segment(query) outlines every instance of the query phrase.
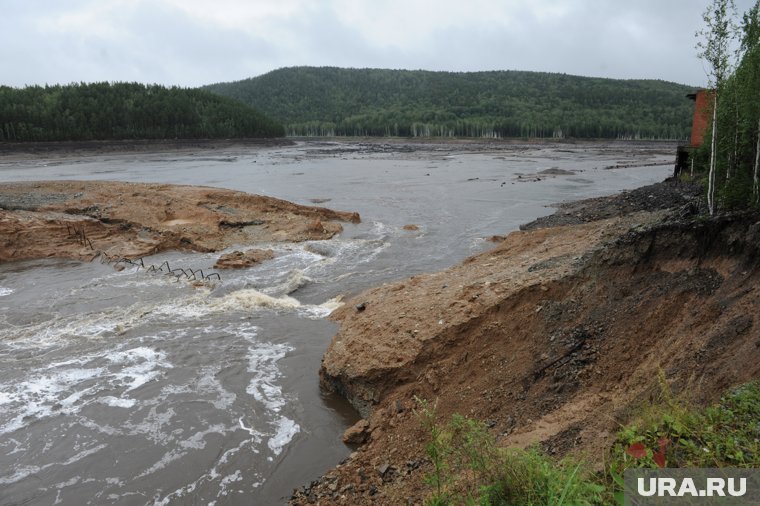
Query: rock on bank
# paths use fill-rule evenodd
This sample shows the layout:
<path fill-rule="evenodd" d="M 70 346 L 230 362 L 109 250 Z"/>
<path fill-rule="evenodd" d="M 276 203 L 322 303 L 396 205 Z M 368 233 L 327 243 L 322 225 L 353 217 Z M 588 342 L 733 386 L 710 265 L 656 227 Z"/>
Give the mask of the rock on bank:
<path fill-rule="evenodd" d="M 175 185 L 100 181 L 44 181 L 0 184 L 0 261 L 53 257 L 91 259 L 100 252 L 113 256 L 134 258 L 170 249 L 184 249 L 198 251 L 216 251 L 234 244 L 245 244 L 257 242 L 298 241 L 329 238 L 342 230 L 340 222 L 359 222 L 359 214 L 299 205 L 273 198 L 217 188 Z"/>

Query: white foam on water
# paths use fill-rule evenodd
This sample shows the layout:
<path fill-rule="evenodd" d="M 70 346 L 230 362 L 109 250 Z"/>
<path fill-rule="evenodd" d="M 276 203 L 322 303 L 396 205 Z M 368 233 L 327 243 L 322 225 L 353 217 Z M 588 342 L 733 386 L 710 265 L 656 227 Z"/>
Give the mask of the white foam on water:
<path fill-rule="evenodd" d="M 204 368 L 201 372 L 201 376 L 195 386 L 195 390 L 196 394 L 205 394 L 216 409 L 223 410 L 228 410 L 233 404 L 236 399 L 236 394 L 225 389 L 222 384 L 215 376 L 219 369 Z"/>
<path fill-rule="evenodd" d="M 62 504 L 63 501 L 61 497 L 61 493 L 62 489 L 73 486 L 77 484 L 81 481 L 81 476 L 76 476 L 65 482 L 58 483 L 54 486 L 57 490 L 56 498 L 53 503 L 54 505 L 58 504 Z"/>
<path fill-rule="evenodd" d="M 301 306 L 300 302 L 294 298 L 288 296 L 276 297 L 271 296 L 254 289 L 245 289 L 236 291 L 219 298 L 213 299 L 209 299 L 208 304 L 209 309 L 215 312 L 221 312 L 241 310 L 250 310 L 261 308 L 280 310 L 288 310 L 297 308 Z"/>
<path fill-rule="evenodd" d="M 374 236 L 377 236 L 382 238 L 390 236 L 398 232 L 397 228 L 388 225 L 382 222 L 376 221 L 372 221 L 372 227 L 369 233 Z"/>
<path fill-rule="evenodd" d="M 279 455 L 284 447 L 287 445 L 300 430 L 300 426 L 294 421 L 286 417 L 280 417 L 277 423 L 277 430 L 274 436 L 273 436 L 268 440 L 267 445 L 274 455 Z"/>
<path fill-rule="evenodd" d="M 233 483 L 244 480 L 239 469 L 234 472 L 234 473 L 223 477 L 220 483 L 220 490 L 218 496 L 228 496 L 228 486 Z"/>
<path fill-rule="evenodd" d="M 94 313 L 78 313 L 64 316 L 57 314 L 50 314 L 51 318 L 40 322 L 33 322 L 25 325 L 5 326 L 0 329 L 0 340 L 5 340 L 12 346 L 38 349 L 56 347 L 60 346 L 62 341 L 73 339 L 101 339 L 111 334 L 116 335 L 122 334 L 127 330 L 150 319 L 151 308 L 146 309 L 143 304 L 136 304 L 128 308 L 114 307 Z"/>
<path fill-rule="evenodd" d="M 187 439 L 181 441 L 171 450 L 163 455 L 161 459 L 135 477 L 139 479 L 154 473 L 164 468 L 171 463 L 180 459 L 185 456 L 192 450 L 201 450 L 205 448 L 206 444 L 205 437 L 210 434 L 214 433 L 223 434 L 235 429 L 230 429 L 220 424 L 215 424 L 202 431 L 198 431 Z"/>
<path fill-rule="evenodd" d="M 280 386 L 275 383 L 281 374 L 276 363 L 285 356 L 292 348 L 283 344 L 252 343 L 248 350 L 248 372 L 252 373 L 252 377 L 246 389 L 247 393 L 266 406 L 269 411 L 278 412 L 287 402 Z"/>
<path fill-rule="evenodd" d="M 164 411 L 159 412 L 157 406 L 152 406 L 144 419 L 138 423 L 128 421 L 123 424 L 126 435 L 141 435 L 156 445 L 166 446 L 173 438 L 171 430 L 171 422 L 177 413 L 171 406 Z"/>
<path fill-rule="evenodd" d="M 277 385 L 276 381 L 281 375 L 276 363 L 287 355 L 293 348 L 280 344 L 272 344 L 254 343 L 249 349 L 249 362 L 248 371 L 253 374 L 246 391 L 265 406 L 270 412 L 279 413 L 288 402 L 287 396 L 283 392 L 281 386 Z M 274 434 L 267 440 L 267 445 L 274 455 L 279 455 L 284 448 L 300 430 L 300 426 L 294 421 L 281 415 L 274 423 Z M 248 430 L 243 424 L 241 418 L 240 423 L 242 428 Z"/>
<path fill-rule="evenodd" d="M 220 297 L 214 297 L 198 294 L 188 298 L 174 301 L 155 308 L 151 314 L 153 318 L 166 318 L 175 322 L 190 321 L 198 321 L 213 315 L 238 311 L 248 312 L 263 309 L 279 311 L 294 310 L 302 305 L 299 301 L 289 296 L 275 297 L 251 288 L 228 293 Z"/>
<path fill-rule="evenodd" d="M 216 494 L 217 499 L 228 495 L 229 491 L 228 489 L 229 485 L 235 482 L 244 480 L 239 469 L 232 474 L 228 475 L 223 475 L 220 471 L 221 466 L 226 465 L 234 455 L 240 452 L 245 448 L 252 445 L 252 440 L 248 439 L 243 441 L 235 447 L 224 452 L 215 465 L 209 471 L 193 481 L 168 494 L 162 498 L 158 495 L 153 498 L 153 506 L 165 506 L 173 503 L 173 501 L 191 494 L 197 489 L 199 484 L 219 480 L 219 489 Z M 249 470 L 245 474 L 245 479 L 250 479 L 254 476 L 259 477 Z M 209 501 L 209 505 L 216 504 L 216 501 Z M 256 483 L 252 486 L 256 487 L 260 483 Z M 254 454 L 258 452 L 253 448 Z"/>
<path fill-rule="evenodd" d="M 0 384 L 0 402 L 4 407 L 4 413 L 0 413 L 0 434 L 7 434 L 20 429 L 39 419 L 60 414 L 76 414 L 87 405 L 96 402 L 116 407 L 131 408 L 136 404 L 136 400 L 128 398 L 123 395 L 163 375 L 163 370 L 173 366 L 166 360 L 166 353 L 145 347 L 138 347 L 132 349 L 116 350 L 99 354 L 86 355 L 73 359 L 52 363 L 27 373 L 27 379 L 11 384 Z M 115 389 L 124 389 L 120 398 L 109 394 Z M 111 366 L 102 365 L 103 357 L 109 361 Z M 108 391 L 109 395 L 98 397 L 100 391 Z"/>
<path fill-rule="evenodd" d="M 27 477 L 37 473 L 42 469 L 38 466 L 20 466 L 22 467 L 17 467 L 13 470 L 13 474 L 5 476 L 0 476 L 0 485 L 6 485 L 18 482 Z"/>
<path fill-rule="evenodd" d="M 31 423 L 36 419 L 52 416 L 56 412 L 70 413 L 77 410 L 76 403 L 83 395 L 91 390 L 90 380 L 97 378 L 105 372 L 104 368 L 75 368 L 45 373 L 37 371 L 31 373 L 29 379 L 12 384 L 0 384 L 0 392 L 5 405 L 10 405 L 4 412 L 13 417 L 9 420 L 4 417 L 0 416 L 0 434 L 11 433 Z M 73 393 L 63 394 L 73 389 Z"/>
<path fill-rule="evenodd" d="M 327 317 L 334 311 L 344 305 L 343 298 L 340 294 L 319 305 L 304 305 L 299 308 L 299 314 L 310 319 L 322 319 Z"/>
<path fill-rule="evenodd" d="M 5 485 L 15 483 L 29 476 L 38 474 L 47 469 L 56 466 L 65 467 L 81 460 L 102 450 L 109 445 L 101 444 L 82 451 L 61 462 L 54 462 L 39 466 L 17 466 L 14 470 L 13 474 L 6 476 L 0 478 L 0 485 Z"/>
<path fill-rule="evenodd" d="M 304 271 L 300 269 L 292 269 L 289 273 L 285 281 L 274 286 L 263 290 L 267 293 L 272 294 L 281 294 L 288 295 L 308 284 L 312 279 L 305 275 Z"/>
<path fill-rule="evenodd" d="M 153 312 L 154 316 L 160 314 L 166 317 L 170 317 L 177 321 L 196 321 L 213 315 L 234 312 L 242 312 L 247 313 L 258 310 L 289 311 L 296 311 L 303 316 L 310 318 L 320 319 L 325 317 L 342 304 L 339 296 L 317 305 L 305 305 L 296 299 L 288 295 L 272 296 L 255 289 L 247 288 L 228 293 L 221 297 L 195 297 L 189 300 L 179 301 L 159 307 Z M 232 333 L 239 334 L 238 330 L 233 330 Z M 212 325 L 211 331 L 216 330 Z"/>
<path fill-rule="evenodd" d="M 158 368 L 165 369 L 174 367 L 166 359 L 166 353 L 162 351 L 158 352 L 152 349 L 145 347 L 139 347 L 128 350 L 113 352 L 106 355 L 106 358 L 114 364 L 122 366 L 127 365 L 111 375 L 113 379 L 112 383 L 118 386 L 127 386 L 125 393 L 133 390 L 151 381 L 163 373 Z"/>
<path fill-rule="evenodd" d="M 107 396 L 99 399 L 99 403 L 100 402 L 109 406 L 115 407 L 126 408 L 130 408 L 134 407 L 137 401 L 135 399 L 121 398 L 117 398 L 113 396 Z"/>
<path fill-rule="evenodd" d="M 14 290 L 9 288 L 0 286 L 0 297 L 8 296 L 15 292 L 14 291 Z"/>
<path fill-rule="evenodd" d="M 340 271 L 344 271 L 354 266 L 367 263 L 373 260 L 383 251 L 389 247 L 391 243 L 383 238 L 374 238 L 372 239 L 342 239 L 334 240 L 334 243 L 330 245 L 332 254 L 322 262 L 313 264 L 306 272 L 311 272 L 336 263 L 341 266 Z"/>
<path fill-rule="evenodd" d="M 254 429 L 253 427 L 247 427 L 244 422 L 242 417 L 240 417 L 238 421 L 239 421 L 239 425 L 241 429 L 249 433 L 257 442 L 261 441 L 262 434 Z"/>

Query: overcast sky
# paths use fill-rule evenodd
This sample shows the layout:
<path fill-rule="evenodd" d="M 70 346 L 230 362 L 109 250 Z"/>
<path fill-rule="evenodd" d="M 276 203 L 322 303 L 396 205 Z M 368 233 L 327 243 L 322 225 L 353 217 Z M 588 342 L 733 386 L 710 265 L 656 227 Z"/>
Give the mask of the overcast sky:
<path fill-rule="evenodd" d="M 131 81 L 189 86 L 244 79 L 283 67 L 299 65 L 464 71 L 515 69 L 619 78 L 654 78 L 698 86 L 707 82 L 703 66 L 696 56 L 694 32 L 702 26 L 701 15 L 709 0 L 235 0 L 0 0 L 0 84 L 13 86 L 96 81 Z M 746 11 L 754 0 L 736 0 L 739 13 Z"/>

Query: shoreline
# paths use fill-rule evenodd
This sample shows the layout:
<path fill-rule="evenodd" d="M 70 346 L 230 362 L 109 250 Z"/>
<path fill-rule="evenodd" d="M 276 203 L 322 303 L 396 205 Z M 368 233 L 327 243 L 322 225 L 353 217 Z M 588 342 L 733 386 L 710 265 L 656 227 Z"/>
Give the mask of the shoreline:
<path fill-rule="evenodd" d="M 573 146 L 662 146 L 674 154 L 679 141 L 671 140 L 580 139 L 530 138 L 486 138 L 452 137 L 304 137 L 295 136 L 276 138 L 206 139 L 136 139 L 114 140 L 58 141 L 12 142 L 0 142 L 0 157 L 15 155 L 41 155 L 48 154 L 80 156 L 84 154 L 111 154 L 135 152 L 155 152 L 198 149 L 219 149 L 239 147 L 265 148 L 295 146 L 298 142 L 325 143 L 338 143 L 376 145 L 382 144 L 411 146 L 418 145 L 426 148 L 437 145 L 462 147 L 469 146 L 492 149 L 501 146 L 512 148 L 523 145 L 528 147 L 558 145 Z"/>
<path fill-rule="evenodd" d="M 288 138 L 250 138 L 248 139 L 148 139 L 114 140 L 62 141 L 27 142 L 23 143 L 13 142 L 6 142 L 0 143 L 0 160 L 4 157 L 31 155 L 35 156 L 46 155 L 71 156 L 96 155 L 126 153 L 142 153 L 191 150 L 198 149 L 210 150 L 237 147 L 267 148 L 272 147 L 291 146 L 296 144 Z"/>
<path fill-rule="evenodd" d="M 760 376 L 760 329 L 744 316 L 760 310 L 760 298 L 743 287 L 757 283 L 758 213 L 698 220 L 698 188 L 671 181 L 616 195 L 562 204 L 554 215 L 526 224 L 494 248 L 443 271 L 417 276 L 364 291 L 330 316 L 341 324 L 321 362 L 320 382 L 324 390 L 342 394 L 364 418 L 343 435 L 360 445 L 346 461 L 294 492 L 289 504 L 421 504 L 429 491 L 423 478 L 433 470 L 422 446 L 427 436 L 415 414 L 418 398 L 435 404 L 441 421 L 456 412 L 485 422 L 501 446 L 525 447 L 537 444 L 548 454 L 558 456 L 573 453 L 602 463 L 618 422 L 625 421 L 642 397 L 657 389 L 658 371 L 664 371 L 667 383 L 676 393 L 687 389 L 695 402 L 711 402 L 728 387 Z M 698 358 L 709 349 L 710 362 Z"/>

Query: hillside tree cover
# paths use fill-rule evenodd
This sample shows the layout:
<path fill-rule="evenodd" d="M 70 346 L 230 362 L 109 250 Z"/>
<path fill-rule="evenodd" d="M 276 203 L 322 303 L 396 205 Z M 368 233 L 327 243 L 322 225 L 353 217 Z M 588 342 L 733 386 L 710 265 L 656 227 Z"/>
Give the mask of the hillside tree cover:
<path fill-rule="evenodd" d="M 284 136 L 283 127 L 259 112 L 235 100 L 202 90 L 133 83 L 102 83 L 43 86 L 29 86 L 22 89 L 0 86 L 0 142 L 142 139 L 273 137 Z"/>
<path fill-rule="evenodd" d="M 735 66 L 729 66 L 723 79 L 715 82 L 717 99 L 714 103 L 712 112 L 714 120 L 710 133 L 713 142 L 704 144 L 695 157 L 695 165 L 707 174 L 708 192 L 708 206 L 712 214 L 720 208 L 728 209 L 760 205 L 760 9 L 760 0 L 742 16 L 738 53 Z M 708 10 L 714 12 L 727 0 L 715 0 Z M 735 32 L 728 32 L 729 38 Z"/>
<path fill-rule="evenodd" d="M 205 89 L 243 101 L 285 124 L 288 135 L 309 136 L 355 135 L 360 136 L 522 137 L 656 139 L 685 139 L 690 132 L 692 105 L 684 96 L 695 90 L 687 86 L 657 80 L 618 80 L 536 72 L 504 71 L 462 73 L 373 69 L 346 69 L 327 67 L 295 67 L 277 70 L 261 76 L 237 82 L 208 85 Z"/>

